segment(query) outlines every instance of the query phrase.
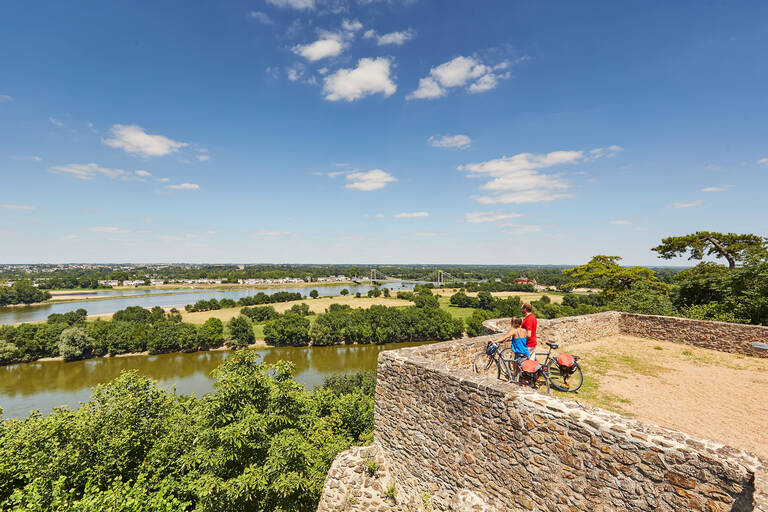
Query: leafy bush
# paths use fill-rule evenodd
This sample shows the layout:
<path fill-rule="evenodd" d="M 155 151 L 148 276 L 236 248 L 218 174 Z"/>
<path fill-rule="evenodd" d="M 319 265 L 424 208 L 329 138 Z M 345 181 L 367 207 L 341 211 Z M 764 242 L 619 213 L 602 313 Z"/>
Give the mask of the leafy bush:
<path fill-rule="evenodd" d="M 4 421 L 0 426 L 0 510 L 71 510 L 83 512 L 112 511 L 134 512 L 196 510 L 216 512 L 233 511 L 316 511 L 325 476 L 336 454 L 371 438 L 373 423 L 373 399 L 365 390 L 351 386 L 337 392 L 325 386 L 310 394 L 292 378 L 293 365 L 282 361 L 274 365 L 257 364 L 257 354 L 249 350 L 235 351 L 214 373 L 214 391 L 199 398 L 178 395 L 158 388 L 154 382 L 135 371 L 125 372 L 112 382 L 95 387 L 91 401 L 76 410 L 58 409 L 44 417 L 36 413 L 23 420 Z"/>
<path fill-rule="evenodd" d="M 244 307 L 240 310 L 241 314 L 248 316 L 255 323 L 262 323 L 277 318 L 279 315 L 273 306 L 255 306 L 251 307 Z"/>
<path fill-rule="evenodd" d="M 217 318 L 210 318 L 199 327 L 197 332 L 198 338 L 198 346 L 203 349 L 219 347 L 223 344 L 223 324 L 221 320 Z"/>
<path fill-rule="evenodd" d="M 304 346 L 309 344 L 310 338 L 309 332 L 310 324 L 309 320 L 297 314 L 289 312 L 277 319 L 267 323 L 264 328 L 265 340 L 268 344 L 279 346 Z"/>
<path fill-rule="evenodd" d="M 79 359 L 89 356 L 91 348 L 93 344 L 93 339 L 89 336 L 83 327 L 70 327 L 61 332 L 58 346 L 60 355 L 67 361 Z"/>
<path fill-rule="evenodd" d="M 229 338 L 228 345 L 235 347 L 246 347 L 253 343 L 255 339 L 252 322 L 246 315 L 240 315 L 239 316 L 232 318 L 227 325 L 229 333 Z"/>

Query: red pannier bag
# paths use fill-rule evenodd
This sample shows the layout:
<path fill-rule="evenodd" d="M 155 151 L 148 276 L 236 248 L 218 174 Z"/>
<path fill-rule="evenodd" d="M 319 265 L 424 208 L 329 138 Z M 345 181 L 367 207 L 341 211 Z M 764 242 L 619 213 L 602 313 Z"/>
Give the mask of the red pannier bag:
<path fill-rule="evenodd" d="M 534 360 L 528 359 L 522 363 L 521 368 L 523 372 L 531 374 L 535 374 L 539 370 L 541 366 L 538 362 Z"/>
<path fill-rule="evenodd" d="M 575 360 L 573 356 L 569 354 L 559 354 L 557 358 L 557 362 L 561 375 L 566 376 L 570 375 L 574 371 L 575 365 Z"/>

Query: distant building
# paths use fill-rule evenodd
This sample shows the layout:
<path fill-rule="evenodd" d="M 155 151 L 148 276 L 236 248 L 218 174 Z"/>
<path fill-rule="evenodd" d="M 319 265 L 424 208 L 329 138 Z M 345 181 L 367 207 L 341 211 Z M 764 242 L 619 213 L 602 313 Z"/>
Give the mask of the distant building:
<path fill-rule="evenodd" d="M 527 285 L 529 284 L 534 286 L 538 285 L 535 279 L 530 279 L 526 277 L 522 277 L 515 280 L 516 285 L 517 284 Z"/>

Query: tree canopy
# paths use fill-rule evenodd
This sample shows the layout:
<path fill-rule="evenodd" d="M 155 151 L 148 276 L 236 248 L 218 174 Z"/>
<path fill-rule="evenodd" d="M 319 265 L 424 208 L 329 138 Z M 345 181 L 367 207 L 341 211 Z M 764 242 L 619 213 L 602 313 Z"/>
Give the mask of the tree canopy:
<path fill-rule="evenodd" d="M 617 263 L 623 258 L 617 256 L 596 255 L 587 264 L 564 270 L 563 272 L 575 281 L 569 284 L 573 287 L 593 287 L 602 289 L 604 295 L 609 296 L 631 289 L 633 284 L 640 281 L 644 281 L 654 288 L 659 289 L 665 289 L 666 285 L 657 278 L 653 270 L 645 267 L 636 266 L 630 267 L 623 267 Z"/>
<path fill-rule="evenodd" d="M 752 234 L 721 233 L 717 232 L 700 231 L 695 233 L 681 236 L 673 236 L 662 239 L 662 243 L 651 250 L 658 253 L 661 258 L 668 259 L 689 254 L 689 260 L 701 260 L 706 256 L 712 256 L 725 259 L 732 270 L 738 264 L 743 262 L 747 253 L 751 251 L 760 251 L 765 252 L 766 238 Z"/>

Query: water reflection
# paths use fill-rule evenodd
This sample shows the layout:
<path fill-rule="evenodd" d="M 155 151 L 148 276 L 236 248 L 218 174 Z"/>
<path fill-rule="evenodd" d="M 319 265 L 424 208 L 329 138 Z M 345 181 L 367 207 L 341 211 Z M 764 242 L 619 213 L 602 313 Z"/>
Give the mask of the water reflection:
<path fill-rule="evenodd" d="M 47 361 L 0 366 L 0 405 L 3 409 L 3 418 L 24 417 L 36 409 L 47 415 L 55 406 L 66 405 L 72 408 L 89 399 L 91 386 L 114 379 L 124 370 L 135 370 L 158 381 L 160 386 L 167 389 L 175 387 L 178 393 L 201 395 L 212 390 L 211 372 L 231 354 L 227 350 L 202 352 L 102 358 L 71 362 Z M 375 369 L 378 353 L 384 350 L 414 346 L 422 343 L 392 343 L 394 344 L 318 347 L 306 348 L 288 347 L 256 349 L 262 361 L 272 363 L 282 360 L 292 361 L 296 366 L 296 379 L 311 389 L 322 383 L 326 376 L 338 373 Z"/>

